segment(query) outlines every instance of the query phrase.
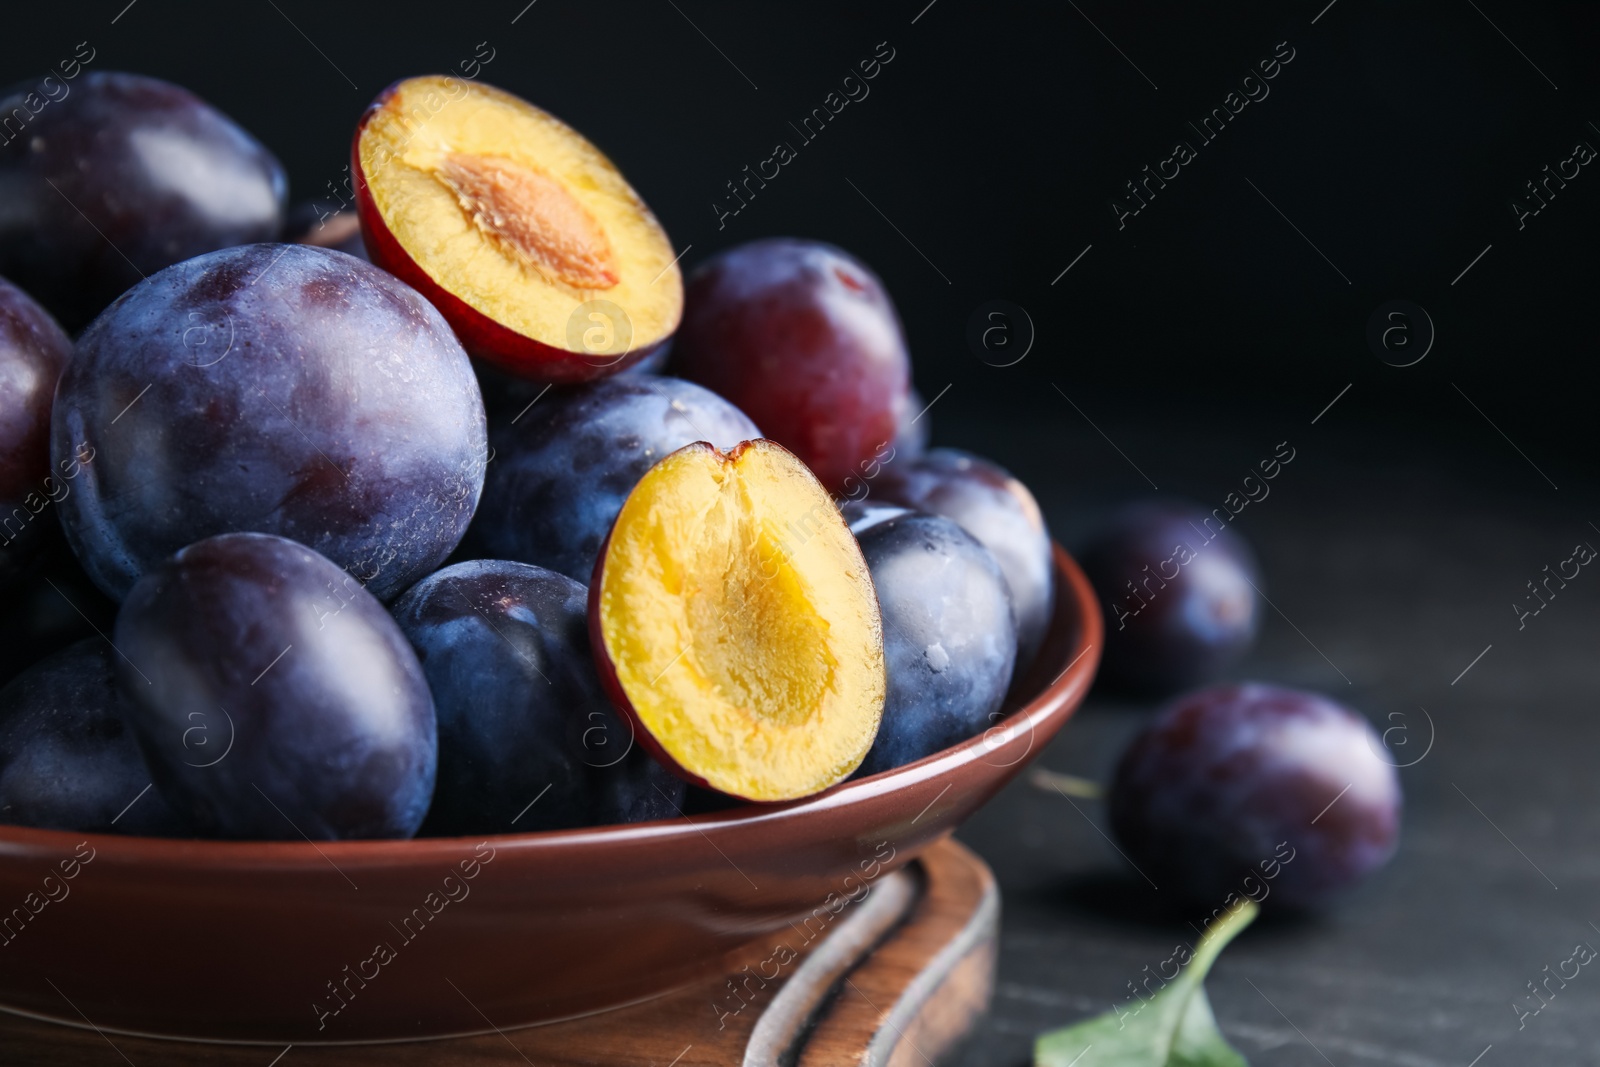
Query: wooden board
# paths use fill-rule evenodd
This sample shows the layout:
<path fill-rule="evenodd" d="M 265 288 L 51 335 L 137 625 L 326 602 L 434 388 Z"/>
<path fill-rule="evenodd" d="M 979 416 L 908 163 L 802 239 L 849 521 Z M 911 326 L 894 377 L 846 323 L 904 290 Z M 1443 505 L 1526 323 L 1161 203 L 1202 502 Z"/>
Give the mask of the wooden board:
<path fill-rule="evenodd" d="M 550 1025 L 502 1032 L 487 1018 L 481 1034 L 433 1041 L 379 1044 L 279 1046 L 182 1042 L 63 1026 L 0 1012 L 0 1064 L 27 1064 L 31 1067 L 83 1067 L 90 1064 L 186 1067 L 364 1067 L 370 1065 L 453 1067 L 536 1064 L 542 1067 L 838 1067 L 845 1064 L 897 1067 L 935 1064 L 959 1042 L 987 1006 L 992 990 L 999 915 L 999 893 L 987 866 L 963 846 L 946 839 L 902 871 L 884 879 L 842 913 L 831 934 L 804 945 L 800 936 L 770 945 L 756 943 L 730 961 L 728 973 L 638 1005 Z"/>

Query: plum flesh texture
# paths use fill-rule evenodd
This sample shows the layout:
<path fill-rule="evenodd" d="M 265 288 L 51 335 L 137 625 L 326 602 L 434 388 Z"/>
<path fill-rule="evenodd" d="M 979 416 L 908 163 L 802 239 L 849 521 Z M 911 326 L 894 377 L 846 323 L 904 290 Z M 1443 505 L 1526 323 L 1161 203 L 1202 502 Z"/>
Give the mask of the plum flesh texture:
<path fill-rule="evenodd" d="M 283 219 L 287 185 L 283 167 L 267 149 L 216 109 L 180 87 L 140 75 L 95 71 L 63 84 L 65 95 L 41 103 L 41 83 L 22 83 L 0 97 L 0 116 L 32 115 L 24 127 L 0 146 L 0 272 L 33 293 L 70 331 L 76 331 L 139 279 L 180 261 L 221 248 L 277 238 Z"/>
<path fill-rule="evenodd" d="M 43 514 L 71 487 L 69 474 L 75 477 L 79 468 L 77 457 L 70 457 L 58 472 L 50 463 L 50 411 L 57 381 L 72 352 L 72 343 L 50 315 L 18 287 L 0 277 L 0 585 L 10 584 L 23 574 L 42 546 L 54 537 L 59 527 L 53 515 Z"/>
<path fill-rule="evenodd" d="M 682 312 L 682 283 L 673 246 L 648 208 L 604 154 L 565 123 L 508 93 L 479 82 L 431 75 L 401 80 L 384 91 L 362 117 L 352 149 L 352 173 L 365 242 L 374 262 L 412 284 L 439 308 L 473 355 L 524 377 L 562 383 L 597 380 L 644 360 L 672 335 Z"/>
<path fill-rule="evenodd" d="M 612 707 L 596 674 L 589 647 L 586 586 L 559 573 L 521 563 L 485 560 L 455 564 L 423 580 L 398 601 L 393 612 L 417 652 L 434 695 L 440 737 L 439 769 L 433 804 L 422 832 L 429 835 L 504 833 L 641 821 L 679 815 L 685 783 L 652 759 Z"/>
<path fill-rule="evenodd" d="M 1017 645 L 1007 584 L 993 556 L 979 542 L 949 519 L 895 509 L 851 504 L 843 510 L 859 542 L 876 590 L 883 621 L 887 685 L 884 713 L 876 740 L 856 775 L 875 774 L 921 759 L 976 735 L 993 723 L 1011 680 Z"/>
<path fill-rule="evenodd" d="M 119 610 L 115 632 L 118 680 L 157 787 L 182 815 L 204 831 L 229 838 L 310 839 L 409 837 L 421 826 L 434 788 L 438 735 L 431 695 L 415 653 L 381 603 L 334 564 L 296 542 L 270 535 L 242 533 L 211 537 L 181 551 L 142 578 Z"/>
<path fill-rule="evenodd" d="M 880 280 L 858 260 L 832 245 L 793 239 L 769 239 L 738 246 L 710 260 L 695 272 L 686 290 L 684 319 L 674 344 L 674 364 L 685 377 L 717 390 L 762 426 L 766 434 L 805 461 L 829 491 L 855 497 L 851 486 L 883 461 L 899 436 L 909 399 L 909 360 L 900 321 Z"/>
<path fill-rule="evenodd" d="M 96 454 L 60 508 L 68 538 L 93 581 L 119 600 L 147 568 L 188 543 L 219 533 L 250 530 L 291 537 L 327 556 L 384 599 L 396 594 L 439 565 L 463 535 L 480 495 L 486 451 L 486 418 L 469 359 L 435 310 L 406 285 L 371 265 L 334 251 L 300 245 L 254 245 L 214 252 L 167 269 L 123 296 L 85 333 L 57 391 L 53 417 L 53 457 L 60 462 L 86 442 Z"/>
<path fill-rule="evenodd" d="M 472 528 L 472 547 L 486 556 L 535 564 L 587 583 L 592 576 L 600 547 L 633 487 L 656 462 L 685 445 L 704 440 L 725 451 L 761 435 L 749 418 L 718 395 L 684 380 L 643 375 L 623 375 L 548 395 L 498 423 L 494 437 L 495 459 L 488 469 L 483 500 Z"/>
<path fill-rule="evenodd" d="M 1133 863 L 1151 879 L 1207 907 L 1225 907 L 1229 893 L 1299 907 L 1317 904 L 1385 864 L 1397 846 L 1401 805 L 1398 777 L 1374 728 L 1355 713 L 1319 694 L 1254 683 L 1216 687 L 1180 697 L 1136 738 L 1118 765 L 1109 795 L 1109 817 L 1118 841 Z"/>
<path fill-rule="evenodd" d="M 132 731 L 125 724 L 115 678 L 116 653 L 102 637 L 82 640 L 34 666 L 0 690 L 0 822 L 50 829 L 163 836 L 182 835 L 185 826 L 157 791 L 150 789 L 152 778 Z"/>
<path fill-rule="evenodd" d="M 590 592 L 591 641 L 607 692 L 663 762 L 695 784 L 753 801 L 783 801 L 816 793 L 845 779 L 861 764 L 878 730 L 886 687 L 881 617 L 861 550 L 821 485 L 799 459 L 769 440 L 756 439 L 723 454 L 707 443 L 687 445 L 652 467 L 633 490 L 609 535 Z"/>

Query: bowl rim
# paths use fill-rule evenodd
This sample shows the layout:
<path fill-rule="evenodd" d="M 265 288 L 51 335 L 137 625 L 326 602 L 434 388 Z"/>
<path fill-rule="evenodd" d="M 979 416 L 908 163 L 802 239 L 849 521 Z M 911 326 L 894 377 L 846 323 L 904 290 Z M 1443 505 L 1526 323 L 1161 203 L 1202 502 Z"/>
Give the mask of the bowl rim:
<path fill-rule="evenodd" d="M 326 867 L 335 858 L 356 866 L 452 862 L 478 842 L 524 855 L 644 841 L 663 842 L 705 834 L 708 830 L 735 827 L 757 828 L 852 806 L 951 773 L 1027 733 L 1030 737 L 1029 749 L 1007 766 L 1020 766 L 1033 754 L 1032 739 L 1054 717 L 1071 714 L 1092 682 L 1103 643 L 1103 621 L 1093 588 L 1073 557 L 1052 540 L 1057 618 L 1069 611 L 1079 627 L 1066 666 L 1042 689 L 984 732 L 914 762 L 859 779 L 849 779 L 812 796 L 769 804 L 743 804 L 723 810 L 636 823 L 504 834 L 318 841 L 175 838 L 53 830 L 0 824 L 0 857 L 65 855 L 86 841 L 98 856 L 149 866 L 190 866 L 199 856 L 215 867 L 274 868 Z"/>

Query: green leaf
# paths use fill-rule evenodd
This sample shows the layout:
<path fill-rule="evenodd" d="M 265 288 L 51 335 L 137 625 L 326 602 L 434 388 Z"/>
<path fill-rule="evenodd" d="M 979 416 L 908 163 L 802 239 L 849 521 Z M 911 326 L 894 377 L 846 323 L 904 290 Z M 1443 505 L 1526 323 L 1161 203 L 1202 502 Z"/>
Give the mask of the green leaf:
<path fill-rule="evenodd" d="M 1225 1041 L 1218 1028 L 1201 983 L 1223 947 L 1257 916 L 1257 904 L 1246 900 L 1226 914 L 1199 943 L 1189 964 L 1153 996 L 1139 1004 L 1040 1035 L 1035 1044 L 1034 1067 L 1247 1067 L 1247 1061 Z"/>

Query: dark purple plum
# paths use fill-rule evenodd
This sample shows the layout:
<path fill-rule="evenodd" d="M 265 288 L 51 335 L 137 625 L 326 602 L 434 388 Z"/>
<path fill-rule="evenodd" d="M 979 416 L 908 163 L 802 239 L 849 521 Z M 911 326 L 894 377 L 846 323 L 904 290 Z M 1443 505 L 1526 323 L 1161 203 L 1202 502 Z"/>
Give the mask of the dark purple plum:
<path fill-rule="evenodd" d="M 156 79 L 126 73 L 88 72 L 73 80 L 52 77 L 16 85 L 0 98 L 0 115 L 7 116 L 0 141 L 0 271 L 34 295 L 70 331 L 76 331 L 142 277 L 189 258 L 224 247 L 276 239 L 282 225 L 287 186 L 284 168 L 266 148 L 216 109 L 182 88 Z"/>
<path fill-rule="evenodd" d="M 334 201 L 312 200 L 294 205 L 289 211 L 285 221 L 282 239 L 287 242 L 333 249 L 370 262 L 361 233 L 358 216 L 352 204 L 343 206 Z"/>
<path fill-rule="evenodd" d="M 79 642 L 42 661 L 0 689 L 0 822 L 49 829 L 178 837 L 187 832 L 183 822 L 151 786 L 152 778 L 133 734 L 125 724 L 114 669 L 116 654 L 103 638 L 94 637 Z"/>
<path fill-rule="evenodd" d="M 898 435 L 908 402 L 910 363 L 901 323 L 881 280 L 859 260 L 831 244 L 791 238 L 771 238 L 746 243 L 718 254 L 695 271 L 686 286 L 683 318 L 674 343 L 674 365 L 682 376 L 716 390 L 749 414 L 774 439 L 805 462 L 829 491 L 850 496 L 851 483 L 881 462 Z"/>
<path fill-rule="evenodd" d="M 207 833 L 230 838 L 323 840 L 412 836 L 426 815 L 435 782 L 437 733 L 432 697 L 416 655 L 382 604 L 335 564 L 298 543 L 271 534 L 221 534 L 190 546 L 148 571 L 119 610 L 115 631 L 118 679 L 129 716 L 158 788 L 182 816 Z"/>
<path fill-rule="evenodd" d="M 1214 679 L 1253 646 L 1260 620 L 1260 572 L 1252 550 L 1242 536 L 1196 506 L 1174 501 L 1141 501 L 1117 511 L 1077 557 L 1103 605 L 1107 639 L 1100 673 L 1105 682 L 1131 692 L 1164 695 Z"/>
<path fill-rule="evenodd" d="M 250 245 L 211 253 L 166 269 L 123 296 L 83 335 L 58 389 L 53 412 L 53 456 L 59 463 L 86 445 L 95 455 L 60 508 L 68 538 L 89 574 L 108 594 L 120 599 L 147 568 L 183 546 L 211 535 L 239 531 L 272 533 L 298 540 L 345 568 L 377 596 L 388 599 L 437 567 L 461 540 L 480 495 L 486 454 L 486 420 L 470 361 L 440 315 L 415 291 L 376 267 L 335 251 L 299 245 Z"/>
<path fill-rule="evenodd" d="M 724 450 L 762 435 L 748 417 L 716 394 L 683 380 L 645 375 L 620 375 L 550 394 L 497 426 L 482 503 L 473 524 L 472 547 L 483 556 L 536 564 L 588 583 L 600 549 L 628 494 L 646 471 L 666 455 L 702 439 Z"/>
<path fill-rule="evenodd" d="M 1109 794 L 1109 817 L 1117 840 L 1134 865 L 1157 884 L 1207 907 L 1225 907 L 1231 894 L 1298 908 L 1318 903 L 1384 865 L 1397 847 L 1402 801 L 1397 772 L 1384 757 L 1381 739 L 1365 719 L 1322 695 L 1257 683 L 1215 687 L 1178 698 L 1137 736 L 1120 761 Z"/>
<path fill-rule="evenodd" d="M 394 605 L 394 615 L 416 650 L 434 696 L 439 732 L 439 768 L 433 803 L 422 833 L 445 836 L 542 830 L 639 821 L 677 816 L 684 800 L 684 782 L 652 759 L 613 709 L 602 688 L 589 651 L 586 586 L 554 571 L 516 562 L 482 560 L 455 564 L 419 582 Z"/>
<path fill-rule="evenodd" d="M 870 484 L 873 498 L 951 519 L 988 548 L 1004 573 L 1011 595 L 1018 641 L 1017 675 L 1024 673 L 1042 644 L 1054 612 L 1054 570 L 1051 538 L 1033 494 L 1006 470 L 992 462 L 959 450 L 939 447 L 907 463 L 889 462 Z"/>
<path fill-rule="evenodd" d="M 0 586 L 9 584 L 25 573 L 39 550 L 60 528 L 52 516 L 40 517 L 67 491 L 80 466 L 75 456 L 58 472 L 50 466 L 50 411 L 56 384 L 71 354 L 72 343 L 52 317 L 21 289 L 0 277 Z"/>
<path fill-rule="evenodd" d="M 913 762 L 978 734 L 991 724 L 1011 681 L 1017 646 L 1009 592 L 998 563 L 982 544 L 948 518 L 853 502 L 842 509 L 869 567 L 882 614 L 887 682 L 886 698 L 879 733 L 856 775 L 871 775 Z"/>

